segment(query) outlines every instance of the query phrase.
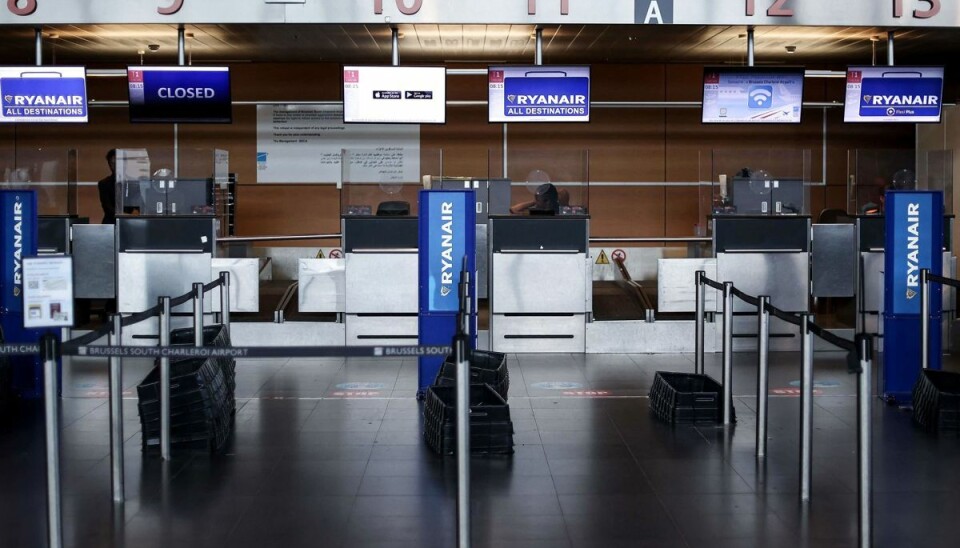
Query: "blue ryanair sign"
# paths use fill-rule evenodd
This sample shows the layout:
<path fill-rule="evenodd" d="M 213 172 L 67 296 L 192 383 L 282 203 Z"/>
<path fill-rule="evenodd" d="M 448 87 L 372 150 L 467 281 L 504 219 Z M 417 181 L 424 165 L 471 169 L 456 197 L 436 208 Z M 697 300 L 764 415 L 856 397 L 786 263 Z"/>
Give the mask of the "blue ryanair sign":
<path fill-rule="evenodd" d="M 941 192 L 913 191 L 894 191 L 886 193 L 885 204 L 887 219 L 887 245 L 885 259 L 885 274 L 889 279 L 886 285 L 885 313 L 899 316 L 906 315 L 919 315 L 921 310 L 920 296 L 920 269 L 928 269 L 936 275 L 942 272 L 942 256 L 943 198 Z"/>
<path fill-rule="evenodd" d="M 36 254 L 35 234 L 36 230 L 37 200 L 35 191 L 0 191 L 0 208 L 2 208 L 0 230 L 0 247 L 3 251 L 3 255 L 0 259 L 0 286 L 2 290 L 0 297 L 0 309 L 15 312 L 22 311 L 22 292 L 23 286 L 22 271 L 23 257 Z"/>
<path fill-rule="evenodd" d="M 421 261 L 425 261 L 426 279 L 421 281 L 425 284 L 426 294 L 425 310 L 431 312 L 457 312 L 459 304 L 458 286 L 462 267 L 462 260 L 467 252 L 467 233 L 473 231 L 473 222 L 467 219 L 468 214 L 472 212 L 473 201 L 468 201 L 469 196 L 467 192 L 459 191 L 433 191 L 424 193 L 421 197 L 421 207 L 427 208 L 420 217 L 427 220 L 426 241 L 421 244 Z"/>
<path fill-rule="evenodd" d="M 81 67 L 39 67 L 35 68 L 17 67 L 0 67 L 0 122 L 26 123 L 37 122 L 88 122 L 88 111 L 85 78 L 85 69 Z"/>

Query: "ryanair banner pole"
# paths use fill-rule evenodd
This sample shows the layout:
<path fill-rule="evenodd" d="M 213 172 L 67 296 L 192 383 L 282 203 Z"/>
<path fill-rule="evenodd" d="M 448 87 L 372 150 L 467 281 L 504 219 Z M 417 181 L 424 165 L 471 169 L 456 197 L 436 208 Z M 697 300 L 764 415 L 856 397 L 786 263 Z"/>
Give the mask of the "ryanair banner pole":
<path fill-rule="evenodd" d="M 457 331 L 457 316 L 460 301 L 458 289 L 464 255 L 467 259 L 469 272 L 476 272 L 475 255 L 475 198 L 473 190 L 421 190 L 419 198 L 419 344 L 440 345 L 449 345 Z M 444 361 L 443 356 L 419 357 L 418 397 L 424 396 L 427 388 L 432 385 Z M 475 284 L 470 284 L 471 313 L 476 314 L 476 295 Z M 476 328 L 469 338 L 470 348 L 475 348 Z M 476 326 L 475 318 L 471 318 L 470 325 Z"/>
<path fill-rule="evenodd" d="M 944 211 L 942 191 L 890 191 L 885 194 L 886 236 L 885 248 L 884 353 L 881 390 L 884 398 L 901 403 L 910 403 L 913 386 L 921 370 L 921 300 L 920 295 L 921 269 L 928 269 L 931 273 L 940 275 L 942 270 L 943 215 Z M 929 345 L 930 367 L 936 370 L 941 368 L 941 286 L 931 283 L 929 320 L 932 327 Z"/>
<path fill-rule="evenodd" d="M 37 255 L 38 208 L 36 190 L 0 190 L 0 278 L 0 323 L 4 343 L 36 343 L 40 336 L 40 331 L 23 329 L 23 257 Z M 0 390 L 11 388 L 17 396 L 27 399 L 38 399 L 43 396 L 42 361 L 36 356 L 11 356 L 10 361 L 11 371 L 0 371 Z M 4 387 L 3 376 L 11 380 L 12 387 Z"/>

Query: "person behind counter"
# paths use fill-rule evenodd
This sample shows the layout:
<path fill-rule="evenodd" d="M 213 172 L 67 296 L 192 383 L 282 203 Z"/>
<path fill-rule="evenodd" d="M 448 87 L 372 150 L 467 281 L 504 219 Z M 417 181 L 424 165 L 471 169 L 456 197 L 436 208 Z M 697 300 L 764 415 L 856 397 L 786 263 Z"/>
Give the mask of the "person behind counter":
<path fill-rule="evenodd" d="M 100 201 L 104 214 L 102 224 L 115 224 L 116 220 L 116 149 L 111 149 L 107 153 L 105 157 L 110 170 L 110 175 L 102 179 L 98 183 L 98 190 Z M 128 206 L 123 208 L 123 212 L 127 214 L 132 214 L 139 213 L 139 207 Z"/>
<path fill-rule="evenodd" d="M 520 214 L 526 212 L 533 214 L 556 214 L 560 212 L 560 207 L 569 205 L 569 201 L 570 197 L 569 192 L 565 189 L 558 190 L 552 183 L 546 183 L 539 186 L 536 191 L 534 196 L 534 200 L 515 204 L 510 207 L 510 214 Z"/>

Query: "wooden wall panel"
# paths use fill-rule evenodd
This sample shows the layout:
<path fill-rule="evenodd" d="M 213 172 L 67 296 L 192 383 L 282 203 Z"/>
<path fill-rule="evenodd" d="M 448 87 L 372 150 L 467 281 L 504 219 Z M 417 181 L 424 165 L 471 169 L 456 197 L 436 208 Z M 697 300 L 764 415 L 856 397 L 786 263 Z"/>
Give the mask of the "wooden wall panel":
<path fill-rule="evenodd" d="M 713 150 L 774 150 L 784 156 L 810 150 L 810 180 L 822 179 L 823 110 L 808 109 L 801 124 L 794 126 L 702 126 L 699 108 L 637 109 L 594 108 L 590 124 L 515 124 L 508 126 L 511 177 L 522 182 L 532 170 L 543 169 L 556 181 L 579 180 L 584 172 L 577 151 L 589 150 L 589 179 L 595 182 L 696 182 L 714 178 Z M 187 149 L 225 148 L 231 152 L 231 168 L 242 184 L 238 197 L 238 232 L 245 235 L 336 231 L 339 227 L 339 192 L 331 185 L 256 185 L 256 106 L 235 106 L 233 125 L 181 125 L 180 144 Z M 172 167 L 172 125 L 129 124 L 126 108 L 91 108 L 91 123 L 82 127 L 67 125 L 0 127 L 0 166 L 12 164 L 16 156 L 27 157 L 39 148 L 58 154 L 74 146 L 80 151 L 80 180 L 94 182 L 107 174 L 103 156 L 109 148 L 148 148 L 154 168 Z M 707 205 L 707 193 L 695 187 L 609 187 L 591 188 L 590 202 L 595 236 L 690 236 Z M 502 170 L 502 124 L 488 124 L 486 106 L 450 106 L 447 125 L 421 127 L 422 150 L 444 148 L 444 173 L 453 176 L 499 176 Z M 241 64 L 232 68 L 233 92 L 236 101 L 298 101 L 337 100 L 341 98 L 340 64 Z M 699 101 L 702 93 L 702 65 L 594 65 L 592 97 L 597 101 Z M 811 206 L 814 214 L 827 207 L 845 207 L 848 150 L 860 149 L 910 149 L 915 145 L 913 125 L 844 125 L 840 108 L 826 109 L 826 188 L 812 191 Z M 448 77 L 448 98 L 455 100 L 483 100 L 486 96 L 486 78 L 482 75 Z M 843 80 L 806 80 L 807 101 L 843 101 Z M 90 78 L 90 97 L 98 101 L 126 98 L 124 78 Z M 80 210 L 97 222 L 101 215 L 94 187 L 81 188 Z M 746 167 L 777 172 L 796 169 L 770 158 Z M 514 189 L 517 199 L 525 199 L 530 192 L 522 185 Z"/>

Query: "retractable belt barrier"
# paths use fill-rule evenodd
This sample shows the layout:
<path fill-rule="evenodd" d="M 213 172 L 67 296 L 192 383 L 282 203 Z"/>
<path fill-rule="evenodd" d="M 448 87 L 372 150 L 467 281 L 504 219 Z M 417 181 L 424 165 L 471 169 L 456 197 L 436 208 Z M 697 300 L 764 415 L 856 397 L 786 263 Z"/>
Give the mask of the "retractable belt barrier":
<path fill-rule="evenodd" d="M 696 304 L 695 309 L 695 373 L 704 374 L 705 286 L 723 293 L 723 330 L 722 361 L 724 425 L 731 425 L 732 393 L 732 366 L 733 296 L 756 308 L 758 322 L 758 410 L 756 430 L 756 455 L 758 459 L 766 458 L 769 362 L 769 319 L 771 315 L 800 329 L 801 341 L 801 375 L 800 490 L 801 502 L 809 503 L 811 496 L 812 466 L 813 374 L 813 337 L 816 336 L 848 353 L 847 365 L 848 373 L 858 375 L 858 403 L 859 535 L 861 547 L 869 547 L 872 541 L 871 432 L 870 400 L 871 396 L 870 382 L 873 341 L 869 334 L 860 334 L 852 341 L 831 333 L 811 320 L 811 314 L 787 312 L 772 305 L 768 296 L 752 296 L 734 287 L 731 281 L 720 282 L 707 278 L 704 270 L 695 273 Z M 960 287 L 960 281 L 933 275 L 923 270 L 921 288 L 923 305 L 928 305 L 928 283 L 933 282 Z M 929 332 L 929 316 L 923 315 L 924 364 L 929 363 L 926 342 Z"/>
<path fill-rule="evenodd" d="M 50 548 L 62 548 L 61 499 L 59 461 L 59 425 L 57 409 L 57 357 L 62 356 L 110 358 L 110 400 L 111 476 L 113 500 L 118 506 L 124 503 L 122 379 L 123 358 L 160 359 L 161 459 L 170 460 L 170 360 L 184 358 L 312 358 L 335 357 L 391 358 L 400 357 L 447 356 L 456 353 L 458 382 L 467 390 L 459 390 L 457 405 L 458 447 L 458 498 L 461 516 L 458 522 L 458 537 L 462 548 L 469 548 L 470 522 L 463 514 L 469 515 L 469 377 L 469 356 L 462 346 L 446 345 L 370 346 L 355 347 L 339 346 L 296 346 L 274 347 L 203 346 L 203 298 L 206 293 L 220 288 L 220 320 L 229 335 L 230 276 L 228 272 L 221 272 L 219 278 L 206 284 L 195 283 L 191 291 L 175 298 L 161 297 L 156 306 L 130 316 L 114 315 L 111 321 L 98 329 L 60 344 L 53 336 L 46 336 L 37 344 L 0 344 L 0 356 L 41 354 L 45 369 L 45 417 L 48 500 L 48 536 Z M 194 301 L 194 346 L 170 345 L 170 321 L 172 308 Z M 155 318 L 159 319 L 159 346 L 126 346 L 122 344 L 122 329 Z M 462 343 L 470 327 L 470 321 L 463 320 L 456 340 Z M 103 338 L 108 337 L 107 345 L 91 344 Z M 462 285 L 469 284 L 469 275 L 462 275 Z"/>

